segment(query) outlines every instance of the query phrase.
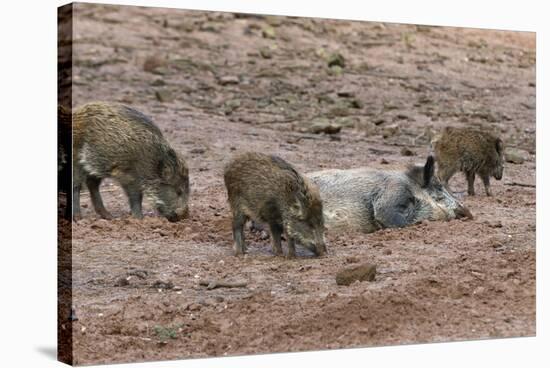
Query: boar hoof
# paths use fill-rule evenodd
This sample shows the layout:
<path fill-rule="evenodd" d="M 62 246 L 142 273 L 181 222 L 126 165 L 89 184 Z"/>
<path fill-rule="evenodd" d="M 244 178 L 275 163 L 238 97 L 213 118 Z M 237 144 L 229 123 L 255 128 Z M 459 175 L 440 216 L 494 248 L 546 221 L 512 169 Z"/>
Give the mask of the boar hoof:
<path fill-rule="evenodd" d="M 113 218 L 113 217 L 110 213 L 106 212 L 105 213 L 101 213 L 100 216 L 103 219 L 108 220 L 112 220 Z"/>

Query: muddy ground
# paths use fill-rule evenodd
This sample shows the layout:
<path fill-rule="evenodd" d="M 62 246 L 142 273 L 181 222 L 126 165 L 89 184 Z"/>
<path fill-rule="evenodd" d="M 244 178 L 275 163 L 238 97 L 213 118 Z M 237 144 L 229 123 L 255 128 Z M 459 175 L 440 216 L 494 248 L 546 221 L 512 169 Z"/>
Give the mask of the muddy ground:
<path fill-rule="evenodd" d="M 179 223 L 168 223 L 145 204 L 145 220 L 130 219 L 126 199 L 118 184 L 106 180 L 101 189 L 107 207 L 116 218 L 111 221 L 102 220 L 93 212 L 87 191 L 83 193 L 83 220 L 73 225 L 73 296 L 77 320 L 73 325 L 75 364 L 84 364 L 313 350 L 535 335 L 535 34 L 527 33 L 295 18 L 251 16 L 148 8 L 76 4 L 74 24 L 74 107 L 97 99 L 129 104 L 151 116 L 174 147 L 185 155 L 191 171 L 191 217 Z M 517 164 L 506 163 L 503 181 L 492 181 L 494 197 L 485 197 L 481 183 L 476 181 L 477 196 L 468 197 L 464 178 L 457 174 L 450 184 L 476 217 L 469 221 L 432 222 L 367 234 L 327 235 L 329 256 L 316 259 L 300 247 L 297 260 L 274 257 L 264 233 L 247 233 L 250 253 L 243 258 L 233 257 L 229 210 L 221 170 L 232 153 L 251 150 L 278 154 L 304 172 L 327 168 L 377 167 L 394 168 L 425 160 L 431 134 L 446 125 L 481 126 L 501 134 Z M 334 277 L 340 269 L 366 262 L 377 264 L 376 280 L 337 286 Z M 206 289 L 199 280 L 247 281 L 247 287 Z M 335 134 L 311 133 L 328 123 Z"/>

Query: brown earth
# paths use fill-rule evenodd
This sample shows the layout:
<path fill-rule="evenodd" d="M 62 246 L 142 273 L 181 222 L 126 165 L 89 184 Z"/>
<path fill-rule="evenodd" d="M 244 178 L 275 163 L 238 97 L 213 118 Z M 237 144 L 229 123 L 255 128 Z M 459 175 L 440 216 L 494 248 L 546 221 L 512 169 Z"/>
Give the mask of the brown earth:
<path fill-rule="evenodd" d="M 153 117 L 172 145 L 186 156 L 191 171 L 191 218 L 175 224 L 158 217 L 147 203 L 145 220 L 130 219 L 128 205 L 120 186 L 107 180 L 101 188 L 107 207 L 117 219 L 99 220 L 91 208 L 87 192 L 83 192 L 83 220 L 73 225 L 73 295 L 77 321 L 73 324 L 75 364 L 85 364 L 215 356 L 535 335 L 535 34 L 529 33 L 296 18 L 251 16 L 148 8 L 76 4 L 74 27 L 74 106 L 98 99 L 127 103 Z M 273 256 L 265 234 L 248 232 L 249 254 L 243 258 L 233 257 L 229 210 L 222 178 L 222 166 L 235 151 L 254 150 L 278 154 L 304 172 L 325 168 L 396 167 L 426 160 L 430 135 L 446 125 L 478 125 L 495 131 L 526 161 L 521 164 L 506 164 L 503 181 L 492 181 L 494 197 L 488 198 L 477 180 L 477 197 L 467 197 L 465 178 L 457 174 L 450 184 L 476 217 L 470 221 L 431 222 L 368 234 L 327 235 L 328 257 L 314 258 L 300 247 L 295 261 Z M 334 276 L 342 269 L 365 263 L 376 264 L 376 280 L 337 286 Z M 208 289 L 200 280 L 247 281 L 246 287 Z M 316 119 L 329 119 L 331 135 L 305 133 Z M 341 53 L 345 66 L 328 68 L 332 53 Z"/>

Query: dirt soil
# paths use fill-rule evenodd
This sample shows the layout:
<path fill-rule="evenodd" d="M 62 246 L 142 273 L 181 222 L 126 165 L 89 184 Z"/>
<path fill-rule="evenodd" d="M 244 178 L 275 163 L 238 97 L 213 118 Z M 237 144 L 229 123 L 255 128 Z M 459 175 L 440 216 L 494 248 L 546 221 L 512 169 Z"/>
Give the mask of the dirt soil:
<path fill-rule="evenodd" d="M 75 364 L 89 364 L 344 348 L 535 335 L 535 207 L 535 33 L 531 33 L 215 13 L 147 8 L 76 4 L 74 24 L 74 107 L 96 99 L 129 104 L 153 118 L 172 145 L 186 156 L 191 175 L 190 218 L 176 224 L 159 217 L 147 202 L 143 221 L 129 218 L 129 207 L 120 186 L 108 180 L 101 186 L 104 202 L 116 219 L 103 221 L 93 212 L 87 191 L 83 193 L 83 219 L 73 226 L 73 295 L 77 320 L 73 325 Z M 477 196 L 467 196 L 465 179 L 457 174 L 450 185 L 475 215 L 474 220 L 424 223 L 402 229 L 389 229 L 370 234 L 327 234 L 328 256 L 315 258 L 301 247 L 295 260 L 273 256 L 267 234 L 247 232 L 250 253 L 241 259 L 232 255 L 231 220 L 222 178 L 222 167 L 235 152 L 252 150 L 277 154 L 304 172 L 328 168 L 376 167 L 385 169 L 425 162 L 432 133 L 447 125 L 480 126 L 499 133 L 518 164 L 506 163 L 503 181 L 492 180 L 494 197 L 486 197 L 480 181 L 476 181 Z M 338 287 L 334 276 L 343 269 L 365 263 L 376 264 L 376 279 Z M 246 287 L 209 289 L 199 281 L 246 282 Z M 310 132 L 328 122 L 330 134 Z"/>

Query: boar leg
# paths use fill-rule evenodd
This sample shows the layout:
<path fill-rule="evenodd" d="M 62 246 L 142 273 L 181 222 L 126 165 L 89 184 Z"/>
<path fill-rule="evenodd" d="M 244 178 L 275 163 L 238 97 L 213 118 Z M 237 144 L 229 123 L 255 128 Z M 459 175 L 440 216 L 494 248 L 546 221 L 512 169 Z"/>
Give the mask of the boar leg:
<path fill-rule="evenodd" d="M 281 224 L 275 223 L 269 223 L 272 240 L 272 249 L 275 255 L 279 256 L 283 255 L 283 253 L 281 245 L 281 235 L 283 231 L 283 228 Z"/>
<path fill-rule="evenodd" d="M 440 180 L 447 190 L 450 190 L 448 182 L 453 175 L 455 171 L 448 168 L 446 169 L 439 168 L 438 172 L 438 176 Z"/>
<path fill-rule="evenodd" d="M 86 179 L 86 184 L 90 193 L 91 200 L 93 205 L 96 212 L 101 217 L 105 219 L 111 219 L 112 217 L 109 212 L 105 209 L 99 190 L 100 184 L 102 179 L 92 176 L 88 176 Z"/>
<path fill-rule="evenodd" d="M 143 196 L 141 188 L 139 184 L 135 182 L 124 182 L 126 183 L 121 183 L 128 197 L 130 207 L 132 216 L 139 219 L 143 218 L 142 209 L 142 202 Z"/>
<path fill-rule="evenodd" d="M 233 234 L 235 245 L 235 255 L 242 255 L 246 252 L 246 247 L 244 241 L 244 226 L 246 222 L 246 216 L 239 212 L 235 212 L 233 215 Z"/>
<path fill-rule="evenodd" d="M 296 257 L 295 242 L 294 238 L 290 237 L 288 237 L 288 253 L 287 257 L 290 258 L 294 258 Z"/>
<path fill-rule="evenodd" d="M 80 198 L 81 184 L 79 183 L 73 183 L 72 209 L 73 219 L 74 221 L 81 219 L 80 204 Z"/>
<path fill-rule="evenodd" d="M 486 195 L 488 196 L 492 196 L 492 193 L 490 189 L 490 179 L 488 175 L 484 175 L 483 174 L 482 179 L 485 189 Z"/>
<path fill-rule="evenodd" d="M 475 195 L 474 185 L 475 177 L 475 172 L 473 171 L 467 171 L 466 174 L 466 176 L 468 184 L 468 194 L 473 196 L 474 195 Z"/>

